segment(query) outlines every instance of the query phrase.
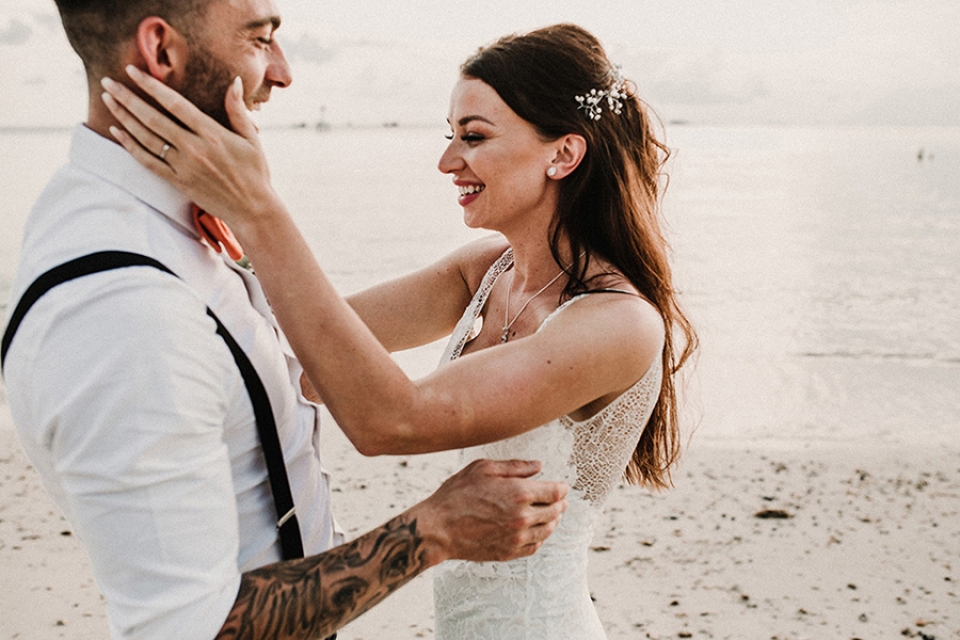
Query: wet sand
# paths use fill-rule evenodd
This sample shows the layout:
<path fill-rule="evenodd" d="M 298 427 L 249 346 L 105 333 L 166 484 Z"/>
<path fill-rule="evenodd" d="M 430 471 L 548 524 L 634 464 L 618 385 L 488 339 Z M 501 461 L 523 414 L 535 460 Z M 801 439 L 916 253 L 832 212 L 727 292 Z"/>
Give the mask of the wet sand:
<path fill-rule="evenodd" d="M 591 549 L 591 589 L 610 639 L 723 638 L 746 640 L 930 638 L 960 640 L 960 449 L 884 448 L 848 445 L 754 446 L 695 437 L 674 477 L 675 489 L 656 495 L 635 487 L 620 486 L 613 494 Z M 0 639 L 107 638 L 105 608 L 94 584 L 81 545 L 48 497 L 17 443 L 6 407 L 0 407 Z M 328 419 L 323 452 L 334 478 L 334 503 L 341 523 L 350 535 L 364 531 L 428 495 L 456 466 L 455 454 L 365 459 L 355 452 Z M 341 640 L 392 640 L 432 637 L 432 596 L 429 572 L 341 631 Z"/>

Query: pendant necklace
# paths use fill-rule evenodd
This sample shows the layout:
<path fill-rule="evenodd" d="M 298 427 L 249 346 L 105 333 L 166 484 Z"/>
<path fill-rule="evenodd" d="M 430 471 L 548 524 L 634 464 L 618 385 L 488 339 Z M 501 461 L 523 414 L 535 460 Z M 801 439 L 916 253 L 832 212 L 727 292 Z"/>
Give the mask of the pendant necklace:
<path fill-rule="evenodd" d="M 559 279 L 567 270 L 563 269 L 543 287 L 529 298 L 521 307 L 512 320 L 509 320 L 509 316 L 510 288 L 508 291 L 505 308 L 504 324 L 502 330 L 501 339 L 501 343 L 506 343 L 509 338 L 509 331 L 513 325 L 531 301 L 542 293 Z M 512 274 L 511 279 L 511 285 L 514 276 Z"/>

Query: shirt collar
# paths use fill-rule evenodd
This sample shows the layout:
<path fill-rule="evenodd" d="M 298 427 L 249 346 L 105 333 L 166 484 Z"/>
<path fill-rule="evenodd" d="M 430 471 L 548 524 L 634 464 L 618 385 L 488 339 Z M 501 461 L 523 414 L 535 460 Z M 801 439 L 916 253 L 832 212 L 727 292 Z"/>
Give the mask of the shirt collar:
<path fill-rule="evenodd" d="M 70 161 L 80 168 L 93 174 L 127 192 L 181 226 L 192 236 L 199 237 L 193 222 L 190 200 L 167 181 L 154 174 L 135 160 L 122 146 L 102 136 L 82 124 L 74 130 L 70 151 Z"/>

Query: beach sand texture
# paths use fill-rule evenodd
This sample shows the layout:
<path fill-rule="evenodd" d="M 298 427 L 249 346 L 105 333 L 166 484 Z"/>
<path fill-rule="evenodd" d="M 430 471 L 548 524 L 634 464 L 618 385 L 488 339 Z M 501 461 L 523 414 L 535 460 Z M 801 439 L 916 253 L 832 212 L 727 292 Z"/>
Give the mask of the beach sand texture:
<path fill-rule="evenodd" d="M 614 491 L 591 550 L 591 589 L 610 638 L 707 638 L 785 640 L 919 638 L 960 639 L 960 458 L 958 451 L 893 448 L 750 448 L 747 443 L 698 443 L 695 438 L 675 476 L 676 489 L 655 496 L 633 486 Z M 4 406 L 0 430 L 0 639 L 107 638 L 105 609 L 91 576 L 84 552 L 21 452 Z M 457 466 L 455 454 L 374 458 L 360 457 L 328 419 L 323 450 L 334 478 L 334 504 L 342 524 L 351 536 L 370 528 L 426 496 Z M 343 630 L 341 640 L 395 640 L 433 637 L 430 576 L 425 574 Z"/>

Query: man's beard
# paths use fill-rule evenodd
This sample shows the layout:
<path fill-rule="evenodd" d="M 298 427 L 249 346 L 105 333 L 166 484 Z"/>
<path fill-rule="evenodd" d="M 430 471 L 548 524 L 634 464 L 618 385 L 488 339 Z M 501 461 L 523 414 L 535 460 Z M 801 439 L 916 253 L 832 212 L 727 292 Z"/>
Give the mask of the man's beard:
<path fill-rule="evenodd" d="M 225 64 L 205 48 L 194 46 L 185 66 L 184 73 L 184 82 L 179 92 L 205 113 L 227 128 L 232 129 L 224 104 L 226 92 L 235 76 Z"/>

